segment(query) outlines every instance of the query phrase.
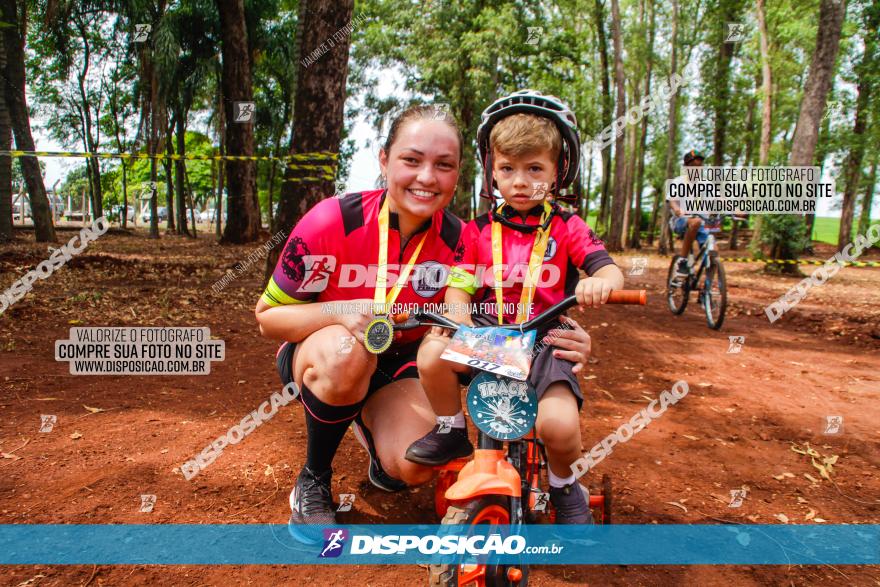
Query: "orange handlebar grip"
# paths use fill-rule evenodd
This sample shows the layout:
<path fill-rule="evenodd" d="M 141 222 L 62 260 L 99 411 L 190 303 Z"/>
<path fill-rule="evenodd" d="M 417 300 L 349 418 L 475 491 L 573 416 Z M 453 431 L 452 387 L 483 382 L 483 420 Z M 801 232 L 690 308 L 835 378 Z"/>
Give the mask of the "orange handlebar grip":
<path fill-rule="evenodd" d="M 647 294 L 646 290 L 618 290 L 616 291 L 612 291 L 606 303 L 611 304 L 623 304 L 646 305 L 647 299 Z"/>

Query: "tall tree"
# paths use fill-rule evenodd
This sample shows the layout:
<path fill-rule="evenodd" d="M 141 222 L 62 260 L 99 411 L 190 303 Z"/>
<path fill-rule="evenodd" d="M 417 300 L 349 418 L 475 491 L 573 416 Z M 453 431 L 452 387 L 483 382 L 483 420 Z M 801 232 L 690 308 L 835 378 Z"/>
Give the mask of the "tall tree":
<path fill-rule="evenodd" d="M 873 202 L 873 198 L 877 180 L 877 176 L 878 162 L 880 162 L 880 151 L 876 151 L 874 155 L 865 191 L 862 202 L 861 213 L 859 221 L 858 230 L 858 234 L 865 234 L 869 228 L 871 217 L 871 213 Z"/>
<path fill-rule="evenodd" d="M 756 0 L 756 13 L 759 26 L 761 63 L 762 67 L 762 118 L 758 166 L 764 166 L 768 165 L 772 134 L 772 110 L 773 96 L 772 75 L 770 59 L 770 45 L 764 5 L 764 0 Z M 752 243 L 753 248 L 760 246 L 761 238 L 762 216 L 758 215 L 755 222 Z"/>
<path fill-rule="evenodd" d="M 327 3 L 320 0 L 301 0 L 302 38 L 294 110 L 294 131 L 290 155 L 323 151 L 338 152 L 342 135 L 349 51 L 351 39 L 350 33 L 337 35 L 337 31 L 344 31 L 352 20 L 353 0 L 341 0 L 335 3 Z M 288 232 L 313 205 L 335 191 L 333 180 L 317 180 L 308 178 L 315 172 L 287 167 L 282 185 L 276 226 Z M 329 39 L 333 39 L 333 46 L 314 63 L 302 58 L 311 54 Z M 266 270 L 267 280 L 276 263 L 280 252 L 277 246 L 268 254 Z"/>
<path fill-rule="evenodd" d="M 604 8 L 601 0 L 594 0 L 594 19 L 596 26 L 600 60 L 602 87 L 602 128 L 608 128 L 612 122 L 612 98 L 610 85 L 609 64 L 605 23 Z M 609 211 L 609 200 L 611 181 L 611 146 L 609 145 L 601 150 L 602 166 L 602 177 L 601 192 L 598 222 L 601 227 L 606 228 Z"/>
<path fill-rule="evenodd" d="M 0 156 L 0 243 L 13 239 L 12 206 L 12 158 L 7 156 Z M 12 134 L 9 112 L 6 101 L 6 92 L 0 92 L 0 150 L 11 150 Z M 0 70 L 5 70 L 7 61 L 5 36 L 0 36 Z"/>
<path fill-rule="evenodd" d="M 876 1 L 864 8 L 864 35 L 865 46 L 861 61 L 856 68 L 858 82 L 855 120 L 852 133 L 851 147 L 845 165 L 845 187 L 837 245 L 838 249 L 845 247 L 852 239 L 852 229 L 856 198 L 861 185 L 862 175 L 862 163 L 865 151 L 868 123 L 870 113 L 872 93 L 880 65 L 880 55 L 878 55 L 878 24 L 880 24 L 880 3 Z M 827 26 L 837 25 L 839 38 L 840 21 L 829 22 Z M 831 0 L 823 0 L 823 10 Z M 823 25 L 822 16 L 820 16 L 820 35 Z M 833 16 L 826 16 L 827 21 L 832 21 Z"/>
<path fill-rule="evenodd" d="M 607 241 L 609 251 L 621 251 L 624 245 L 624 216 L 627 204 L 625 145 L 625 135 L 617 137 L 615 144 L 615 164 L 614 189 L 612 207 L 611 227 Z M 614 50 L 615 76 L 615 82 L 617 94 L 616 103 L 616 115 L 618 119 L 626 116 L 626 99 L 620 10 L 618 0 L 611 0 L 612 8 L 612 30 Z"/>
<path fill-rule="evenodd" d="M 677 152 L 678 106 L 678 91 L 671 93 L 669 106 L 668 123 L 668 142 L 665 161 L 665 169 L 664 178 L 669 179 L 674 177 Z M 670 63 L 670 79 L 678 70 L 678 42 L 679 8 L 678 0 L 672 0 L 671 48 Z M 658 252 L 662 255 L 667 254 L 671 245 L 671 233 L 668 221 L 670 217 L 670 208 L 667 203 L 663 208 L 660 239 L 658 248 Z"/>
<path fill-rule="evenodd" d="M 636 183 L 635 201 L 632 230 L 631 247 L 638 249 L 641 248 L 642 195 L 644 190 L 644 175 L 648 128 L 650 117 L 646 112 L 641 123 L 641 132 L 638 153 L 638 167 Z M 644 96 L 651 96 L 651 81 L 654 58 L 654 43 L 656 27 L 656 13 L 655 0 L 647 0 L 649 7 L 649 27 L 647 47 L 647 64 L 646 68 Z"/>
<path fill-rule="evenodd" d="M 254 156 L 253 114 L 245 121 L 236 119 L 235 102 L 253 102 L 251 53 L 248 44 L 247 25 L 243 0 L 216 0 L 220 21 L 222 56 L 222 81 L 226 126 L 226 150 L 229 155 L 242 156 Z M 228 216 L 222 242 L 235 243 L 251 242 L 258 238 L 260 227 L 260 209 L 257 201 L 255 161 L 226 161 L 227 203 Z"/>
<path fill-rule="evenodd" d="M 23 2 L 17 10 L 15 0 L 1 0 L 0 11 L 4 25 L 2 29 L 6 51 L 6 65 L 3 69 L 3 77 L 5 78 L 6 100 L 17 149 L 28 151 L 36 151 L 31 131 L 27 102 L 25 92 L 25 65 L 24 48 L 27 25 L 27 4 Z M 37 157 L 24 157 L 19 160 L 27 187 L 35 230 L 35 235 L 38 242 L 56 241 L 52 215 Z"/>

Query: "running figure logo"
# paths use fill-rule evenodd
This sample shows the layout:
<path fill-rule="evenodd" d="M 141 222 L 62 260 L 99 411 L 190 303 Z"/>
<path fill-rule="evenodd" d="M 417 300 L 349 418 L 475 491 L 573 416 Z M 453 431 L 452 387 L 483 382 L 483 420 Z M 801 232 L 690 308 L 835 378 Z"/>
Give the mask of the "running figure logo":
<path fill-rule="evenodd" d="M 351 510 L 353 506 L 355 499 L 355 494 L 340 494 L 340 503 L 337 512 L 347 512 Z"/>
<path fill-rule="evenodd" d="M 536 496 L 536 500 L 532 511 L 537 511 L 542 512 L 546 511 L 547 506 L 549 498 L 549 492 L 539 492 L 535 494 Z"/>
<path fill-rule="evenodd" d="M 41 415 L 41 425 L 38 432 L 45 433 L 51 432 L 53 428 L 57 421 L 57 415 Z"/>
<path fill-rule="evenodd" d="M 731 500 L 728 507 L 733 508 L 740 508 L 747 494 L 747 492 L 743 489 L 734 489 L 730 490 Z"/>
<path fill-rule="evenodd" d="M 843 427 L 843 416 L 836 415 L 834 416 L 825 416 L 825 422 L 824 435 L 832 435 L 841 434 Z"/>
<path fill-rule="evenodd" d="M 742 42 L 746 36 L 744 23 L 726 23 L 727 27 L 727 32 L 725 40 L 725 43 L 733 43 Z"/>
<path fill-rule="evenodd" d="M 298 289 L 300 292 L 320 293 L 326 289 L 330 274 L 335 270 L 336 264 L 336 260 L 334 256 L 330 255 L 302 255 L 302 261 L 304 270 L 303 280 Z"/>
<path fill-rule="evenodd" d="M 634 276 L 640 276 L 644 274 L 644 272 L 648 265 L 648 257 L 634 257 L 631 259 L 632 265 L 627 275 Z"/>
<path fill-rule="evenodd" d="M 345 542 L 348 538 L 348 531 L 341 529 L 324 529 L 324 545 L 319 557 L 322 558 L 334 558 L 338 557 L 342 554 Z"/>
<path fill-rule="evenodd" d="M 730 354 L 734 354 L 741 353 L 743 344 L 745 343 L 745 336 L 729 336 L 729 347 L 727 353 Z"/>

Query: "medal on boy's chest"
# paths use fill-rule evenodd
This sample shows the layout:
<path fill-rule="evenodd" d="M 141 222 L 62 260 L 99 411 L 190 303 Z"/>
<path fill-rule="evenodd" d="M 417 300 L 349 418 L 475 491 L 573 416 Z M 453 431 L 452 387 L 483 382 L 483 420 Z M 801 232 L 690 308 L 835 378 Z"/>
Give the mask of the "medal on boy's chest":
<path fill-rule="evenodd" d="M 402 269 L 394 286 L 386 295 L 388 279 L 388 249 L 389 213 L 388 195 L 383 203 L 378 217 L 379 233 L 379 245 L 377 279 L 374 295 L 374 310 L 375 318 L 366 326 L 364 333 L 364 344 L 367 350 L 375 354 L 383 353 L 392 345 L 394 332 L 392 323 L 388 316 L 391 306 L 397 298 L 405 284 L 428 234 L 426 231 L 407 263 Z"/>

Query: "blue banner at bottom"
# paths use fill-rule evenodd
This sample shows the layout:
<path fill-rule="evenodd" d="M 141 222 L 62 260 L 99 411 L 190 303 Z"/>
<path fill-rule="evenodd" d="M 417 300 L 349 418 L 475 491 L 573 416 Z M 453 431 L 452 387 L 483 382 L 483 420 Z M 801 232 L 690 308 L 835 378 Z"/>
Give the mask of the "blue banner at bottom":
<path fill-rule="evenodd" d="M 641 525 L 573 526 L 535 525 L 521 527 L 377 525 L 295 526 L 295 538 L 286 525 L 0 525 L 0 564 L 154 564 L 177 565 L 314 564 L 435 564 L 485 562 L 494 563 L 589 565 L 625 564 L 630 565 L 741 565 L 825 564 L 880 565 L 880 525 Z"/>

